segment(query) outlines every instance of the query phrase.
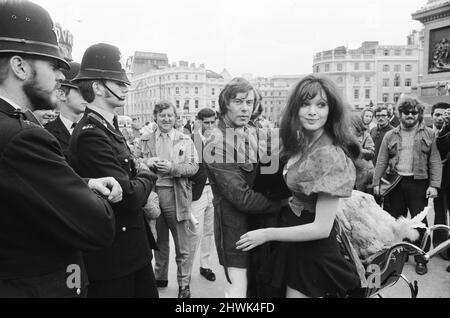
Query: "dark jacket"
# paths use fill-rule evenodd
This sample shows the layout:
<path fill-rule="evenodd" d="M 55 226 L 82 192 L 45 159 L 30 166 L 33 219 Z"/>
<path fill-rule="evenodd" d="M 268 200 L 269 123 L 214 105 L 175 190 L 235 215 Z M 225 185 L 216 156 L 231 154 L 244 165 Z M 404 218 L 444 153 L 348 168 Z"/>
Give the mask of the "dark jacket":
<path fill-rule="evenodd" d="M 59 115 L 58 118 L 44 126 L 44 128 L 48 130 L 52 135 L 56 137 L 56 138 L 60 144 L 64 155 L 67 157 L 67 149 L 69 145 L 71 135 L 63 123 Z"/>
<path fill-rule="evenodd" d="M 92 251 L 112 245 L 114 233 L 114 220 L 112 210 L 108 203 L 89 189 L 85 180 L 81 179 L 66 162 L 58 141 L 48 131 L 26 120 L 20 114 L 14 115 L 14 108 L 0 98 L 0 223 L 3 228 L 0 232 L 0 297 L 66 297 L 77 296 L 76 291 L 67 288 L 66 283 L 68 276 L 66 269 L 70 264 L 78 264 L 82 267 L 81 251 Z M 82 270 L 81 277 L 84 285 L 86 276 Z"/>
<path fill-rule="evenodd" d="M 450 157 L 450 125 L 445 125 L 442 130 L 438 134 L 436 139 L 436 143 L 441 156 L 443 168 L 442 177 L 442 188 L 448 188 L 450 184 L 450 165 L 449 161 Z"/>
<path fill-rule="evenodd" d="M 250 160 L 248 156 L 244 162 L 239 163 L 237 146 L 233 142 L 234 137 L 225 133 L 227 126 L 224 121 L 220 120 L 217 128 L 212 133 L 205 146 L 204 157 L 207 164 L 208 176 L 214 196 L 215 222 L 215 236 L 220 264 L 225 267 L 227 277 L 229 281 L 227 267 L 247 268 L 248 264 L 248 253 L 236 249 L 236 243 L 249 229 L 248 218 L 262 214 L 273 214 L 280 211 L 281 205 L 281 200 L 271 200 L 253 190 L 254 181 L 258 171 L 258 165 Z M 251 136 L 245 143 L 245 150 L 255 146 L 255 140 Z"/>
<path fill-rule="evenodd" d="M 192 201 L 195 201 L 199 200 L 203 192 L 208 177 L 207 173 L 207 169 L 205 164 L 202 159 L 203 159 L 203 151 L 204 145 L 203 140 L 199 133 L 197 132 L 192 135 L 192 137 L 199 159 L 199 167 L 198 172 L 193 176 L 189 178 L 192 182 Z"/>
<path fill-rule="evenodd" d="M 372 159 L 374 166 L 375 166 L 381 144 L 386 133 L 391 130 L 395 128 L 390 125 L 388 123 L 388 125 L 382 128 L 378 126 L 372 129 L 370 132 L 371 137 L 375 145 L 375 150 L 373 160 Z"/>
<path fill-rule="evenodd" d="M 88 108 L 73 132 L 68 151 L 68 158 L 71 165 L 81 176 L 104 177 L 114 177 L 121 185 L 123 192 L 123 198 L 121 202 L 112 205 L 116 219 L 116 235 L 112 247 L 92 253 L 86 253 L 84 256 L 90 280 L 94 281 L 112 279 L 128 275 L 142 268 L 150 263 L 151 257 L 146 221 L 144 223 L 143 207 L 146 203 L 155 180 L 156 176 L 149 172 L 136 172 L 133 159 L 124 137 L 99 114 Z"/>
<path fill-rule="evenodd" d="M 394 128 L 398 127 L 400 125 L 400 121 L 398 117 L 394 115 L 389 121 L 389 124 Z"/>

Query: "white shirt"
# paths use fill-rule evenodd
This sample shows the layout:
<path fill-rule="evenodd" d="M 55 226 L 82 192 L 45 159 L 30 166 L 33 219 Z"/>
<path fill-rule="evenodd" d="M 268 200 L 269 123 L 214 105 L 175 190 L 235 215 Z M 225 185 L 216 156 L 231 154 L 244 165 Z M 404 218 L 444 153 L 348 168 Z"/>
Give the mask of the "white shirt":
<path fill-rule="evenodd" d="M 92 104 L 89 104 L 88 107 L 89 108 L 100 114 L 109 124 L 114 127 L 113 121 L 115 116 L 115 114 L 103 109 L 96 106 Z"/>
<path fill-rule="evenodd" d="M 2 99 L 8 103 L 17 110 L 21 110 L 23 108 L 20 106 L 16 103 L 9 99 L 5 97 L 0 95 L 1 100 Z"/>
<path fill-rule="evenodd" d="M 161 135 L 164 133 L 160 131 L 158 127 L 155 133 L 156 138 L 155 143 L 156 143 L 155 145 L 157 150 L 160 149 L 160 143 L 163 141 Z M 170 155 L 171 159 L 172 157 L 173 143 L 175 136 L 175 130 L 173 129 L 168 133 L 167 133 L 169 137 L 172 144 L 171 145 L 167 145 L 164 147 L 169 147 L 170 150 L 171 148 Z M 155 154 L 158 156 L 161 154 L 157 153 Z"/>
<path fill-rule="evenodd" d="M 69 131 L 70 135 L 72 135 L 74 128 L 72 128 L 72 127 L 74 123 L 75 122 L 73 122 L 65 117 L 61 114 L 60 113 L 60 118 L 67 130 Z"/>

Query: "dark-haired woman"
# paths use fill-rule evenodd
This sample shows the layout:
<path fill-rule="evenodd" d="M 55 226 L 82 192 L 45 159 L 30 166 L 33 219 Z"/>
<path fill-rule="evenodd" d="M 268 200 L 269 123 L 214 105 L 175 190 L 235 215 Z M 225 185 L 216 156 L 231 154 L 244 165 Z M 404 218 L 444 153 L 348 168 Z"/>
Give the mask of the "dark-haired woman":
<path fill-rule="evenodd" d="M 330 80 L 313 76 L 308 76 L 298 83 L 290 97 L 282 119 L 280 133 L 285 154 L 289 159 L 284 171 L 285 180 L 293 195 L 290 202 L 291 212 L 284 215 L 283 227 L 261 229 L 245 233 L 237 243 L 237 248 L 246 252 L 268 241 L 281 241 L 272 260 L 271 275 L 274 286 L 283 281 L 286 285 L 286 298 L 313 297 L 346 297 L 348 291 L 360 287 L 360 280 L 354 265 L 344 257 L 337 240 L 336 214 L 340 197 L 350 197 L 355 181 L 355 168 L 352 160 L 359 156 L 359 145 L 350 132 L 344 106 L 335 86 Z"/>

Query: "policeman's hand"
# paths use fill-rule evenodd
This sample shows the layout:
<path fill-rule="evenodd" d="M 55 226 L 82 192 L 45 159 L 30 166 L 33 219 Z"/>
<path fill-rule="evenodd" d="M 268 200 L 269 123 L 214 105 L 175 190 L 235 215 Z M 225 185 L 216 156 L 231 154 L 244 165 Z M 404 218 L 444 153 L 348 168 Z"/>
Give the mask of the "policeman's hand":
<path fill-rule="evenodd" d="M 163 174 L 169 174 L 171 170 L 172 166 L 172 164 L 170 161 L 164 160 L 163 161 L 159 161 L 156 163 L 156 167 L 158 171 L 159 172 Z"/>
<path fill-rule="evenodd" d="M 373 188 L 373 192 L 375 196 L 379 196 L 380 194 L 380 187 L 378 186 L 374 186 Z"/>
<path fill-rule="evenodd" d="M 91 189 L 98 192 L 106 198 L 111 203 L 119 203 L 122 199 L 122 189 L 120 185 L 114 178 L 110 177 L 103 178 L 95 179 L 90 179 L 88 185 Z"/>
<path fill-rule="evenodd" d="M 437 197 L 438 196 L 438 192 L 436 188 L 432 187 L 429 187 L 427 190 L 426 195 L 427 199 L 433 198 L 431 199 L 433 199 Z"/>

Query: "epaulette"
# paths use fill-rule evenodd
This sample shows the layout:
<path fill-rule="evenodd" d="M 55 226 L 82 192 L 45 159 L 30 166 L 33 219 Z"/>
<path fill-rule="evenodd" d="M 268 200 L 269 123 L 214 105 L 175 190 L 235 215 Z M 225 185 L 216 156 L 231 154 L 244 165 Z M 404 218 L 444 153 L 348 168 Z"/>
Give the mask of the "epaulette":
<path fill-rule="evenodd" d="M 88 117 L 92 118 L 102 124 L 106 127 L 107 127 L 107 123 L 104 119 L 97 115 L 93 113 L 89 113 L 88 116 Z"/>
<path fill-rule="evenodd" d="M 89 117 L 103 125 L 105 125 L 104 126 L 108 132 L 114 135 L 119 138 L 123 139 L 124 137 L 120 134 L 116 133 L 118 132 L 113 131 L 109 128 L 107 123 L 106 120 L 105 120 L 96 114 L 94 113 L 89 113 L 88 116 Z"/>
<path fill-rule="evenodd" d="M 82 130 L 91 129 L 95 128 L 95 126 L 91 124 L 89 124 L 84 126 L 83 125 Z"/>

